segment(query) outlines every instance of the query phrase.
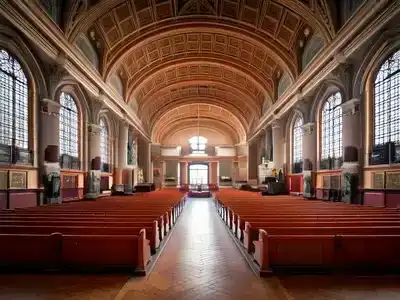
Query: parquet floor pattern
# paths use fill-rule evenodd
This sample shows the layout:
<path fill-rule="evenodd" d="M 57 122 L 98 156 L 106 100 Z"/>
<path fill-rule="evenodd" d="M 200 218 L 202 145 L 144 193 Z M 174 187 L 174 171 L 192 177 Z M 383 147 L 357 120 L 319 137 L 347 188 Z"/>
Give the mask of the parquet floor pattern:
<path fill-rule="evenodd" d="M 190 199 L 183 213 L 153 271 L 147 278 L 104 274 L 92 275 L 87 274 L 75 275 L 47 274 L 0 274 L 0 300 L 168 300 L 206 300 L 210 299 L 229 300 L 347 300 L 400 300 L 400 276 L 375 276 L 367 277 L 345 276 L 289 276 L 265 278 L 259 278 L 254 275 L 243 258 L 216 212 L 212 200 L 202 199 Z"/>
<path fill-rule="evenodd" d="M 246 299 L 263 300 L 268 299 L 272 300 L 278 299 L 266 281 L 255 276 L 245 262 L 215 211 L 212 200 L 208 199 L 190 199 L 183 215 L 150 276 L 146 278 L 133 278 L 124 286 L 116 298 L 117 300 L 140 299 L 148 300 L 153 299 L 162 300 L 166 299 L 177 300 L 193 300 L 200 299 L 205 300 Z"/>

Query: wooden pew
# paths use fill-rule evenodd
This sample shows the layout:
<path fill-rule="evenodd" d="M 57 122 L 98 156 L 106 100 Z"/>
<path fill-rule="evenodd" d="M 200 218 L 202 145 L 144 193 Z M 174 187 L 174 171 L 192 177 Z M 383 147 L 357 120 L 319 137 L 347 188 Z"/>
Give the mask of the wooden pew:
<path fill-rule="evenodd" d="M 20 269 L 49 270 L 47 269 L 98 271 L 113 269 L 119 270 L 138 271 L 143 274 L 146 266 L 151 259 L 149 242 L 146 238 L 146 233 L 144 229 L 139 231 L 138 235 L 63 235 L 59 233 L 49 234 L 0 234 L 0 265 L 2 269 Z"/>
<path fill-rule="evenodd" d="M 277 272 L 282 271 L 301 270 L 350 271 L 397 271 L 400 266 L 400 258 L 398 254 L 400 250 L 400 235 L 308 235 L 268 235 L 264 230 L 260 230 L 259 241 L 255 244 L 256 250 L 253 257 L 260 267 L 260 276 L 270 275 L 272 271 Z"/>

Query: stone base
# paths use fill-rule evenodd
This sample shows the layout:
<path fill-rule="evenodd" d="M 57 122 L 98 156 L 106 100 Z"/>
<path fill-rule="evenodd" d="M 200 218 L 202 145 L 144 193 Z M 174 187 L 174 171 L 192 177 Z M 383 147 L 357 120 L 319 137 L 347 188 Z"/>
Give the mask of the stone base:
<path fill-rule="evenodd" d="M 351 163 L 353 162 L 345 162 L 342 167 L 343 180 L 342 201 L 342 202 L 349 203 L 357 203 L 358 192 L 359 174 L 359 165 L 357 162 Z"/>
<path fill-rule="evenodd" d="M 101 174 L 100 170 L 91 170 L 88 172 L 87 183 L 87 191 L 85 195 L 85 199 L 97 199 L 100 194 L 100 180 Z"/>
<path fill-rule="evenodd" d="M 43 173 L 44 196 L 44 203 L 49 204 L 59 204 L 63 202 L 60 196 L 60 167 L 59 163 L 52 163 L 44 162 Z"/>
<path fill-rule="evenodd" d="M 315 197 L 314 193 L 313 182 L 313 172 L 311 171 L 303 171 L 303 197 L 306 198 L 310 199 Z"/>

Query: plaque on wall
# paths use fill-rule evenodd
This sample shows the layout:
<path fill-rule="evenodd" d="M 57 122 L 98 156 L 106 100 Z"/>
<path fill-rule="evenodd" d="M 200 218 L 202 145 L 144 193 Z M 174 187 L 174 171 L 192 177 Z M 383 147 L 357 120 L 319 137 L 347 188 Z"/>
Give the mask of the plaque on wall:
<path fill-rule="evenodd" d="M 387 172 L 386 175 L 386 188 L 389 189 L 400 189 L 400 172 Z"/>
<path fill-rule="evenodd" d="M 327 176 L 323 176 L 322 180 L 323 184 L 323 188 L 325 189 L 329 189 L 330 187 L 331 182 L 330 181 L 330 177 L 329 175 Z"/>
<path fill-rule="evenodd" d="M 27 187 L 27 172 L 18 172 L 10 171 L 9 176 L 9 184 L 10 188 L 17 189 L 26 189 Z"/>
<path fill-rule="evenodd" d="M 63 175 L 62 178 L 62 188 L 65 189 L 69 188 L 70 189 L 76 188 L 77 184 L 76 184 L 78 176 L 72 175 Z"/>
<path fill-rule="evenodd" d="M 374 172 L 372 175 L 372 188 L 377 189 L 384 189 L 385 187 L 385 176 L 383 172 Z"/>
<path fill-rule="evenodd" d="M 340 189 L 341 187 L 341 175 L 332 175 L 330 176 L 331 182 L 330 188 L 335 189 Z"/>
<path fill-rule="evenodd" d="M 8 186 L 8 171 L 0 171 L 0 190 L 6 190 Z"/>

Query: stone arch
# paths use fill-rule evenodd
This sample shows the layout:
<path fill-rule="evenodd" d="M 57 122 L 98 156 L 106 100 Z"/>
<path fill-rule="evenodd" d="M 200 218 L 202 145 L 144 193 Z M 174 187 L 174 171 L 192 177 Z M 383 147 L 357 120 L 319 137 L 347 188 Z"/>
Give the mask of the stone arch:
<path fill-rule="evenodd" d="M 97 70 L 99 70 L 100 65 L 99 60 L 99 56 L 96 50 L 91 43 L 87 37 L 82 32 L 78 37 L 76 41 L 76 45 L 78 48 L 91 63 L 95 68 Z"/>
<path fill-rule="evenodd" d="M 371 75 L 373 79 L 380 66 L 386 59 L 389 55 L 398 49 L 400 49 L 400 26 L 393 30 L 387 31 L 380 35 L 373 43 L 373 45 L 366 54 L 356 74 L 354 79 L 353 90 L 353 96 L 361 99 L 366 87 L 368 79 Z"/>
<path fill-rule="evenodd" d="M 30 48 L 20 37 L 17 32 L 4 25 L 0 24 L 0 46 L 8 51 L 17 58 L 26 73 L 28 80 L 29 84 L 31 85 L 33 94 L 32 95 L 34 99 L 37 99 L 49 97 L 48 90 L 45 78 L 42 70 L 39 63 L 36 59 L 34 55 L 30 50 Z"/>
<path fill-rule="evenodd" d="M 262 114 L 265 114 L 272 105 L 273 103 L 271 97 L 267 94 L 266 93 L 265 98 L 262 109 Z"/>
<path fill-rule="evenodd" d="M 28 120 L 29 128 L 37 128 L 36 121 L 37 123 L 37 115 L 39 108 L 39 101 L 44 98 L 48 98 L 48 89 L 44 75 L 39 63 L 30 49 L 30 48 L 24 41 L 16 31 L 4 25 L 0 24 L 0 47 L 6 50 L 11 55 L 17 59 L 23 69 L 28 82 L 28 99 L 29 103 Z M 28 146 L 35 154 L 39 153 L 38 136 L 38 130 L 29 130 L 28 135 Z M 38 166 L 40 155 L 34 155 L 33 165 Z"/>
<path fill-rule="evenodd" d="M 290 76 L 286 71 L 285 73 L 283 73 L 278 82 L 277 89 L 277 99 L 287 90 L 292 83 L 292 80 Z"/>
<path fill-rule="evenodd" d="M 109 83 L 121 97 L 125 98 L 124 95 L 125 95 L 125 91 L 123 82 L 120 76 L 116 73 L 115 73 L 109 77 Z"/>
<path fill-rule="evenodd" d="M 79 149 L 79 157 L 81 161 L 81 170 L 87 170 L 88 164 L 88 151 L 89 147 L 87 129 L 87 124 L 93 123 L 92 118 L 85 93 L 80 86 L 74 79 L 70 78 L 66 78 L 59 83 L 55 91 L 54 95 L 54 99 L 58 102 L 61 94 L 63 92 L 70 94 L 73 98 L 77 106 L 79 119 L 78 122 L 78 129 L 79 139 L 78 143 Z"/>
<path fill-rule="evenodd" d="M 293 163 L 293 131 L 295 123 L 299 118 L 301 118 L 304 125 L 304 123 L 305 117 L 302 111 L 298 109 L 294 108 L 291 112 L 287 120 L 285 128 L 285 140 L 288 146 L 286 148 L 286 154 L 285 152 L 289 168 Z"/>
<path fill-rule="evenodd" d="M 304 48 L 304 50 L 301 57 L 301 71 L 302 71 L 307 68 L 307 67 L 313 60 L 317 55 L 325 46 L 325 41 L 321 34 L 317 33 L 315 33 L 306 44 Z"/>
<path fill-rule="evenodd" d="M 334 93 L 340 91 L 343 100 L 347 98 L 344 86 L 342 85 L 340 81 L 332 79 L 328 79 L 321 83 L 321 84 L 317 90 L 313 99 L 310 111 L 309 120 L 311 122 L 318 121 L 321 110 L 323 105 L 329 96 Z"/>

